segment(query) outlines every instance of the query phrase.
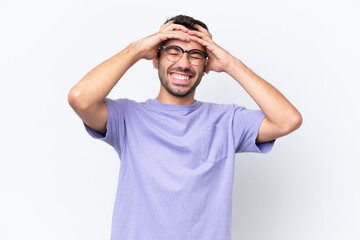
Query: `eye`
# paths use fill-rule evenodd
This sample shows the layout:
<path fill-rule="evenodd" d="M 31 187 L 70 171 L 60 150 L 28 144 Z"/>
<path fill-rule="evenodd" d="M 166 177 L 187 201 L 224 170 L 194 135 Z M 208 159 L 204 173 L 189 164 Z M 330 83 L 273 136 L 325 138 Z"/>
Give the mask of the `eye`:
<path fill-rule="evenodd" d="M 199 51 L 191 51 L 190 53 L 190 57 L 193 59 L 203 59 L 204 57 L 203 53 Z"/>
<path fill-rule="evenodd" d="M 170 55 L 176 56 L 181 54 L 182 52 L 180 48 L 175 46 L 171 46 L 167 48 L 166 53 Z"/>

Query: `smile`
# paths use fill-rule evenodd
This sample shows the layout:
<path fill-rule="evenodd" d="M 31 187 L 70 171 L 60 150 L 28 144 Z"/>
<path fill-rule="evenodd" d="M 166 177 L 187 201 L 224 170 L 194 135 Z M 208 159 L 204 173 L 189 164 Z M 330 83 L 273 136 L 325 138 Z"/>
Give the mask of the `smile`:
<path fill-rule="evenodd" d="M 177 80 L 189 80 L 190 76 L 188 75 L 183 75 L 175 73 L 171 73 L 172 78 L 173 78 Z"/>
<path fill-rule="evenodd" d="M 171 82 L 175 85 L 184 87 L 190 84 L 192 77 L 191 75 L 185 75 L 177 73 L 171 72 L 173 73 L 170 73 L 171 78 Z"/>

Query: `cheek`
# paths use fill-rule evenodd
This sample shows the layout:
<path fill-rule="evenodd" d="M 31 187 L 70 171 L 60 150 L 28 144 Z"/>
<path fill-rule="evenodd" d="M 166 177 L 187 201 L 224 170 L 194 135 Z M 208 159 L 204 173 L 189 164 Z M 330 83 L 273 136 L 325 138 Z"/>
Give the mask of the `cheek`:
<path fill-rule="evenodd" d="M 164 59 L 161 57 L 160 56 L 158 63 L 158 68 L 160 72 L 160 70 L 163 71 L 165 74 L 167 71 L 171 66 L 172 65 L 167 64 L 165 59 Z"/>
<path fill-rule="evenodd" d="M 203 74 L 205 70 L 205 65 L 200 67 L 197 69 L 197 70 L 199 74 L 199 75 L 203 75 Z"/>

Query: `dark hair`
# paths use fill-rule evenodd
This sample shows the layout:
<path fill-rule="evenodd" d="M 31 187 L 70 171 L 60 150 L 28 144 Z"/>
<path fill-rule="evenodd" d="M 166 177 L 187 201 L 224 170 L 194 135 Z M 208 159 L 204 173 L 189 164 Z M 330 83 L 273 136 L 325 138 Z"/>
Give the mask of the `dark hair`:
<path fill-rule="evenodd" d="M 182 25 L 191 30 L 198 30 L 193 26 L 196 24 L 197 24 L 204 28 L 208 30 L 208 28 L 205 23 L 204 23 L 189 16 L 183 15 L 178 15 L 176 16 L 175 16 L 166 20 L 164 24 L 165 24 L 170 21 L 173 21 L 175 25 L 176 24 Z M 160 57 L 160 53 L 161 51 L 159 50 L 157 55 L 158 59 Z"/>
<path fill-rule="evenodd" d="M 208 30 L 208 28 L 205 23 L 204 23 L 189 16 L 183 15 L 177 15 L 167 20 L 164 24 L 165 24 L 168 22 L 173 20 L 175 24 L 179 24 L 182 25 L 191 30 L 198 30 L 193 26 L 196 24 L 197 24 L 204 28 Z"/>

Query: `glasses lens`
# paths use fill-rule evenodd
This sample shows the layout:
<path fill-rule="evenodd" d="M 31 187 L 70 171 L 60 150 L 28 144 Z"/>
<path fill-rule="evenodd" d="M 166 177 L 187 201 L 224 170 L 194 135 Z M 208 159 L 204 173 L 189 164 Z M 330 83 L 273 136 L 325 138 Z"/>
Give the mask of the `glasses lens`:
<path fill-rule="evenodd" d="M 166 58 L 167 56 L 168 60 L 175 62 L 180 60 L 181 59 L 183 55 L 183 51 L 181 47 L 173 45 L 165 47 L 164 47 Z M 188 52 L 188 56 L 187 56 L 190 63 L 190 64 L 195 65 L 199 65 L 203 63 L 204 63 L 205 59 L 206 58 L 204 53 L 202 51 L 195 49 L 193 49 Z"/>
<path fill-rule="evenodd" d="M 167 47 L 165 52 L 167 57 L 170 61 L 177 61 L 181 58 L 183 53 L 182 52 L 180 48 L 181 47 L 174 46 L 171 46 Z"/>
<path fill-rule="evenodd" d="M 189 57 L 189 61 L 190 61 L 192 65 L 199 65 L 203 63 L 205 59 L 205 57 L 203 53 L 201 51 L 197 50 L 191 50 L 188 56 Z"/>

